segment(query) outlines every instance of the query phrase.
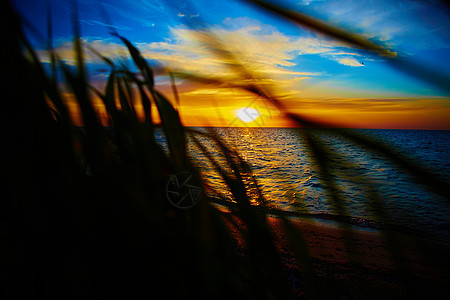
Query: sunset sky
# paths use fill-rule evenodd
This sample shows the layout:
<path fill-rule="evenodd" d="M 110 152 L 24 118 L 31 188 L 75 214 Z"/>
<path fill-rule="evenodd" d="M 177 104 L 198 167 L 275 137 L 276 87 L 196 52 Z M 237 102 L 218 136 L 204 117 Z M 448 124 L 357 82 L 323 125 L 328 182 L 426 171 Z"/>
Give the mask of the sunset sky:
<path fill-rule="evenodd" d="M 450 97 L 448 92 L 427 81 L 406 74 L 386 63 L 385 58 L 375 56 L 293 24 L 248 5 L 246 1 L 224 0 L 177 1 L 165 0 L 79 0 L 79 17 L 83 40 L 102 54 L 116 61 L 131 65 L 126 49 L 118 39 L 110 34 L 111 27 L 138 47 L 150 64 L 218 78 L 236 78 L 236 72 L 225 60 L 203 43 L 212 33 L 227 50 L 233 52 L 239 62 L 254 73 L 253 81 L 271 92 L 291 111 L 314 119 L 335 123 L 343 127 L 366 128 L 450 129 Z M 448 76 L 450 72 L 450 10 L 438 1 L 419 1 L 409 0 L 387 1 L 351 0 L 328 1 L 312 0 L 275 1 L 276 2 L 363 36 L 387 47 L 399 57 L 425 65 Z M 261 99 L 237 89 L 203 84 L 177 79 L 180 102 L 179 110 L 183 123 L 188 126 L 290 126 L 279 111 Z M 71 1 L 49 0 L 52 12 L 53 42 L 60 56 L 68 63 L 73 63 L 71 11 Z M 14 0 L 14 4 L 21 13 L 41 34 L 29 32 L 30 39 L 44 61 L 48 61 L 46 50 L 47 12 L 45 0 Z M 90 81 L 97 87 L 102 87 L 111 69 L 97 57 L 86 51 Z M 172 100 L 168 76 L 159 76 L 156 82 L 158 88 Z M 252 120 L 240 117 L 246 107 L 251 108 Z M 103 3 L 105 14 L 99 3 Z"/>

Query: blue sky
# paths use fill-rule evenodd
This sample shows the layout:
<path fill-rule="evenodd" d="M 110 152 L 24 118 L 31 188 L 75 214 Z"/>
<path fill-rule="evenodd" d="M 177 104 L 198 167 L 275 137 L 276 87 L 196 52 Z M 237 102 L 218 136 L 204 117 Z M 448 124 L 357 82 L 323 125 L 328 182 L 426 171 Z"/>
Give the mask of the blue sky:
<path fill-rule="evenodd" d="M 294 98 L 315 99 L 328 105 L 327 99 L 369 99 L 367 105 L 371 104 L 370 99 L 386 99 L 385 109 L 398 107 L 400 100 L 410 99 L 411 105 L 427 105 L 427 101 L 436 109 L 450 110 L 448 93 L 424 81 L 405 74 L 386 63 L 384 58 L 374 56 L 337 41 L 289 23 L 249 5 L 245 1 L 229 0 L 172 1 L 168 0 L 78 0 L 82 39 L 102 53 L 114 59 L 120 59 L 127 54 L 120 42 L 109 33 L 108 24 L 139 47 L 145 57 L 176 69 L 199 72 L 208 75 L 230 76 L 230 72 L 222 62 L 198 41 L 205 37 L 200 28 L 208 24 L 208 29 L 234 52 L 239 54 L 240 61 L 256 70 L 265 81 L 275 83 L 291 103 L 295 103 Z M 333 1 L 319 0 L 292 0 L 288 1 L 276 1 L 294 10 L 304 12 L 319 19 L 356 33 L 385 46 L 406 59 L 422 63 L 449 76 L 450 64 L 450 13 L 437 1 L 418 1 L 408 0 L 390 1 L 348 0 Z M 51 5 L 54 43 L 62 58 L 70 63 L 72 34 L 71 15 L 71 1 L 49 0 Z M 46 32 L 47 12 L 45 0 L 14 0 L 16 7 L 45 37 Z M 92 79 L 100 81 L 107 75 L 98 59 L 88 56 Z M 186 85 L 180 89 L 186 96 L 220 94 L 207 89 Z M 30 34 L 32 41 L 41 50 L 44 62 L 46 41 Z M 107 12 L 108 18 L 102 11 L 100 2 Z M 441 125 L 445 127 L 450 125 L 442 120 Z"/>

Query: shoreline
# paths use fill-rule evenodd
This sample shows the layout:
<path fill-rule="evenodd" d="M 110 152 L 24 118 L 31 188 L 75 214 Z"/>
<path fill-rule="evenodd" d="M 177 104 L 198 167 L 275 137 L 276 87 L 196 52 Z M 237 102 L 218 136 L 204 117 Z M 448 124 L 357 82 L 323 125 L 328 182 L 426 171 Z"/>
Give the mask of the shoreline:
<path fill-rule="evenodd" d="M 419 271 L 423 275 L 426 270 L 430 269 L 430 275 L 435 275 L 436 267 L 424 262 L 422 256 L 432 254 L 436 255 L 443 260 L 443 253 L 450 253 L 450 243 L 399 232 L 389 232 L 390 237 L 385 236 L 383 233 L 375 229 L 371 229 L 361 228 L 354 226 L 349 227 L 351 241 L 345 241 L 343 229 L 330 223 L 289 219 L 290 222 L 301 232 L 311 251 L 311 256 L 314 258 L 327 261 L 334 263 L 355 263 L 360 264 L 365 267 L 371 267 L 377 269 L 392 270 L 396 269 L 392 260 L 392 250 L 390 245 L 388 245 L 387 238 L 391 238 L 395 239 L 394 244 L 399 248 L 394 250 L 402 253 L 406 264 L 410 265 L 413 271 Z M 277 244 L 286 240 L 285 233 L 281 219 L 274 217 L 267 217 L 268 222 L 277 239 Z M 351 248 L 353 257 L 356 261 L 348 261 L 346 250 L 346 242 Z M 335 252 L 330 256 L 330 251 Z"/>
<path fill-rule="evenodd" d="M 323 212 L 316 213 L 300 212 L 280 209 L 273 207 L 261 207 L 255 206 L 255 209 L 259 209 L 270 218 L 278 218 L 281 216 L 293 222 L 302 222 L 313 223 L 319 226 L 338 227 L 343 224 L 351 228 L 356 231 L 372 232 L 376 232 L 380 233 L 383 230 L 397 233 L 401 235 L 413 237 L 432 241 L 445 243 L 450 245 L 450 237 L 440 235 L 436 232 L 428 232 L 420 228 L 408 227 L 404 225 L 400 225 L 391 223 L 383 223 L 364 217 L 341 215 Z M 219 210 L 225 213 L 231 213 L 230 207 L 236 206 L 235 204 L 218 198 L 212 198 L 213 205 Z"/>
<path fill-rule="evenodd" d="M 448 255 L 450 251 L 450 243 L 431 240 L 402 233 L 392 232 L 387 236 L 379 232 L 350 228 L 350 240 L 346 240 L 345 234 L 342 229 L 331 224 L 297 220 L 289 220 L 302 234 L 308 246 L 320 287 L 329 289 L 333 298 L 355 298 L 383 298 L 393 294 L 397 298 L 406 296 L 410 297 L 420 295 L 427 298 L 433 295 L 438 298 L 446 293 L 450 284 L 450 272 L 447 267 L 450 263 Z M 289 252 L 283 222 L 280 218 L 268 217 L 268 223 L 277 239 L 276 244 L 283 253 Z M 393 239 L 392 246 L 388 244 L 387 239 Z M 360 294 L 354 297 L 350 295 L 355 292 Z"/>
<path fill-rule="evenodd" d="M 447 292 L 450 285 L 450 257 L 450 243 L 428 239 L 423 237 L 392 231 L 385 234 L 375 230 L 369 230 L 352 226 L 345 232 L 335 224 L 288 218 L 289 222 L 301 233 L 307 246 L 319 290 L 325 294 L 321 297 L 339 299 L 369 299 L 415 297 L 415 296 L 441 299 Z M 296 298 L 301 299 L 308 298 L 302 283 L 301 270 L 292 251 L 282 218 L 267 216 L 267 223 L 273 234 L 277 248 L 296 292 Z M 235 239 L 242 245 L 237 228 L 229 227 Z"/>

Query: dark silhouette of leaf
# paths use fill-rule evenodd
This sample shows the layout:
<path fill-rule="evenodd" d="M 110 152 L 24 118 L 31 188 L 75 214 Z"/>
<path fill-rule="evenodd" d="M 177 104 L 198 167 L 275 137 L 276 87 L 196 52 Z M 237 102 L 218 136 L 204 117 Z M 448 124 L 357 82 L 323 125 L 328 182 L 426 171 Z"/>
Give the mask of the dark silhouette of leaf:
<path fill-rule="evenodd" d="M 126 46 L 133 60 L 143 76 L 146 81 L 147 85 L 151 88 L 153 88 L 154 83 L 153 72 L 151 68 L 150 68 L 145 60 L 142 56 L 137 48 L 130 42 L 125 38 L 121 36 L 117 35 L 123 42 Z"/>

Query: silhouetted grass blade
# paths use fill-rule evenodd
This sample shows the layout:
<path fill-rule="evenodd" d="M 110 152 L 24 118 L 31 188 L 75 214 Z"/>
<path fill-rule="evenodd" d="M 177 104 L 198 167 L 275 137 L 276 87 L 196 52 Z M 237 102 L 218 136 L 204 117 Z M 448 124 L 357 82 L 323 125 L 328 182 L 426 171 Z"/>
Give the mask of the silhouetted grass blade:
<path fill-rule="evenodd" d="M 141 102 L 143 107 L 145 118 L 145 122 L 153 128 L 152 110 L 152 106 L 151 101 L 145 90 L 140 82 L 137 82 L 137 84 L 141 98 Z"/>
<path fill-rule="evenodd" d="M 174 108 L 170 103 L 162 94 L 155 90 L 152 91 L 154 101 L 155 101 L 163 126 L 164 131 L 166 136 L 171 154 L 173 157 L 179 168 L 186 168 L 188 164 L 186 156 L 186 144 L 185 131 L 180 119 L 178 112 Z"/>
<path fill-rule="evenodd" d="M 359 34 L 355 34 L 337 27 L 315 19 L 303 13 L 293 11 L 279 5 L 267 1 L 259 0 L 243 0 L 266 10 L 267 10 L 301 26 L 304 26 L 357 47 L 387 58 L 387 63 L 409 75 L 420 79 L 431 84 L 450 94 L 450 77 L 439 71 L 432 69 L 427 66 L 405 57 L 400 57 L 394 52 L 379 44 L 374 43 Z"/>
<path fill-rule="evenodd" d="M 178 108 L 179 110 L 180 102 L 180 101 L 178 93 L 175 82 L 175 80 L 174 76 L 172 72 L 169 72 L 170 79 L 171 81 L 171 85 L 175 100 L 177 110 Z"/>
<path fill-rule="evenodd" d="M 105 108 L 111 118 L 113 122 L 117 123 L 117 110 L 115 100 L 115 96 L 114 94 L 116 78 L 116 73 L 113 69 L 110 74 L 106 83 L 104 96 L 102 97 L 103 103 L 104 101 Z"/>
<path fill-rule="evenodd" d="M 99 52 L 94 48 L 87 43 L 85 45 L 88 49 L 90 51 L 93 53 L 102 60 L 108 65 L 113 68 L 115 68 L 116 67 L 112 60 L 106 57 Z"/>
<path fill-rule="evenodd" d="M 299 25 L 307 27 L 321 33 L 338 39 L 362 49 L 368 50 L 382 56 L 391 57 L 395 57 L 397 54 L 380 45 L 374 43 L 366 39 L 360 35 L 354 34 L 347 31 L 328 24 L 322 21 L 317 20 L 305 14 L 287 9 L 278 4 L 274 4 L 270 2 L 261 0 L 244 0 L 247 2 L 254 4 L 258 7 L 263 8 L 272 12 Z"/>
<path fill-rule="evenodd" d="M 125 115 L 125 119 L 130 120 L 133 118 L 133 114 L 132 105 L 130 104 L 130 100 L 129 95 L 125 92 L 126 87 L 124 87 L 126 80 L 126 79 L 119 77 L 117 77 L 117 86 L 120 104 L 122 113 Z"/>
<path fill-rule="evenodd" d="M 129 52 L 133 60 L 143 76 L 147 83 L 149 87 L 153 88 L 154 83 L 153 72 L 137 48 L 130 43 L 127 39 L 119 35 L 118 36 L 124 43 L 128 49 Z"/>

